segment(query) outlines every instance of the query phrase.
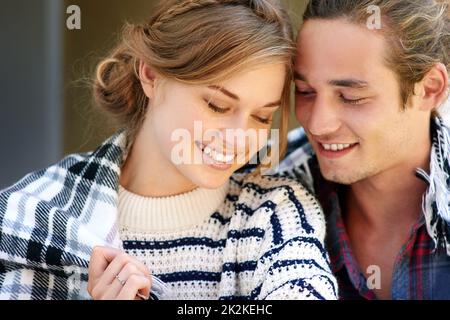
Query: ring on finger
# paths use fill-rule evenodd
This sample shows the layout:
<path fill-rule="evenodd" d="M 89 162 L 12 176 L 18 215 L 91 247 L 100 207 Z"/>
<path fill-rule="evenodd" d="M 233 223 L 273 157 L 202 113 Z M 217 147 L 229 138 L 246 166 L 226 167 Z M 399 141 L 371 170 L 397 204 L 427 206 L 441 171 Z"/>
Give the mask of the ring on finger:
<path fill-rule="evenodd" d="M 116 275 L 115 278 L 119 281 L 122 286 L 124 286 L 126 282 L 126 280 L 122 280 L 119 276 L 120 275 Z"/>

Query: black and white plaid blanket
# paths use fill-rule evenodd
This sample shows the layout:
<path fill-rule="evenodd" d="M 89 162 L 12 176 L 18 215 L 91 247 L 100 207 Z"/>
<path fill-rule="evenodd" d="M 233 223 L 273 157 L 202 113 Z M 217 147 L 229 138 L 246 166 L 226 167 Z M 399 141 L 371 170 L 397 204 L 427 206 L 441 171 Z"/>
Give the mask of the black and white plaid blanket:
<path fill-rule="evenodd" d="M 14 185 L 0 192 L 0 299 L 82 299 L 89 298 L 87 291 L 87 269 L 92 249 L 95 245 L 103 245 L 118 248 L 122 246 L 116 223 L 118 198 L 117 191 L 120 166 L 123 160 L 125 138 L 123 133 L 119 132 L 109 139 L 96 150 L 90 153 L 69 155 L 60 162 L 45 169 L 31 173 Z"/>

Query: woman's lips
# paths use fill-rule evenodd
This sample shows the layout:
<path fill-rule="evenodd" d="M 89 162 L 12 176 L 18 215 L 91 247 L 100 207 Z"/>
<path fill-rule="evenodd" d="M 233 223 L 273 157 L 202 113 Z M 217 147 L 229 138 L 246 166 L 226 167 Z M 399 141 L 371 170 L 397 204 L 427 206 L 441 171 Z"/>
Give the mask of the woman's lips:
<path fill-rule="evenodd" d="M 233 164 L 237 154 L 231 153 L 222 153 L 215 150 L 210 145 L 206 145 L 196 140 L 196 145 L 201 152 L 203 156 L 203 162 L 208 165 L 217 169 L 224 170 L 231 168 Z"/>

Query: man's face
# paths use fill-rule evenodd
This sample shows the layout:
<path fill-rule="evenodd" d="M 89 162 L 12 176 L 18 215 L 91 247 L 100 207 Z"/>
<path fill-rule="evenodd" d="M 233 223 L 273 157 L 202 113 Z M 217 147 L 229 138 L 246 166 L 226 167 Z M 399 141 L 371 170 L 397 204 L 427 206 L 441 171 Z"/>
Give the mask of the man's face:
<path fill-rule="evenodd" d="M 393 169 L 404 164 L 424 141 L 424 125 L 427 114 L 415 107 L 402 111 L 400 87 L 395 73 L 387 67 L 385 60 L 387 53 L 385 40 L 381 34 L 343 20 L 311 20 L 306 22 L 300 32 L 298 42 L 298 55 L 296 61 L 296 117 L 305 130 L 317 155 L 322 174 L 328 180 L 344 184 L 351 184 Z"/>

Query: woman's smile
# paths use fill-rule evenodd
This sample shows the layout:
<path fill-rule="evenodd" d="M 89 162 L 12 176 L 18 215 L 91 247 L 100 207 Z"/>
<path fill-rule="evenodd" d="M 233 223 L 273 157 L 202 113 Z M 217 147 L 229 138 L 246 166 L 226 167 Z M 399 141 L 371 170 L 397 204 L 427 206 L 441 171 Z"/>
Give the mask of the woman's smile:
<path fill-rule="evenodd" d="M 202 152 L 203 162 L 205 164 L 216 169 L 222 170 L 226 170 L 230 169 L 233 165 L 236 154 L 234 153 L 217 151 L 212 144 L 207 144 L 197 141 L 195 143 L 198 149 Z"/>

